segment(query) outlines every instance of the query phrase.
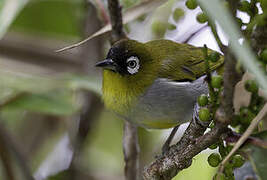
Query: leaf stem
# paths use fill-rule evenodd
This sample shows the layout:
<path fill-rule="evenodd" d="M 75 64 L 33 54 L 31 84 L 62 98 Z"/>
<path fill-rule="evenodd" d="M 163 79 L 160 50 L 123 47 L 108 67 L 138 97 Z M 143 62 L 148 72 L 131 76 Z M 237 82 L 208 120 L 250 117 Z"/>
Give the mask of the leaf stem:
<path fill-rule="evenodd" d="M 204 57 L 205 63 L 205 69 L 207 77 L 206 78 L 207 84 L 208 82 L 209 93 L 211 101 L 212 107 L 215 105 L 216 101 L 216 95 L 214 89 L 211 85 L 211 73 L 209 63 L 208 54 L 208 50 L 206 44 L 205 44 L 203 48 Z"/>

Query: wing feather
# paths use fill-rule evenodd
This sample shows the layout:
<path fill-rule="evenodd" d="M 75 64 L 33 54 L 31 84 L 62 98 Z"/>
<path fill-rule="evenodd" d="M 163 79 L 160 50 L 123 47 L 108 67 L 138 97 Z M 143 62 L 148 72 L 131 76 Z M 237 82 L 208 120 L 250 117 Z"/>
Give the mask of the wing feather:
<path fill-rule="evenodd" d="M 155 55 L 155 59 L 161 64 L 161 68 L 159 74 L 159 78 L 166 78 L 171 79 L 175 81 L 180 81 L 185 79 L 193 81 L 205 74 L 205 66 L 204 55 L 201 47 L 195 47 L 191 45 L 187 44 L 182 44 L 178 43 L 168 40 L 154 40 L 146 43 L 147 48 L 151 50 L 153 55 Z M 216 63 L 210 62 L 210 68 L 212 71 L 220 69 L 223 67 L 224 59 L 223 55 L 220 55 L 220 58 Z M 208 53 L 211 53 L 213 50 L 208 49 Z"/>

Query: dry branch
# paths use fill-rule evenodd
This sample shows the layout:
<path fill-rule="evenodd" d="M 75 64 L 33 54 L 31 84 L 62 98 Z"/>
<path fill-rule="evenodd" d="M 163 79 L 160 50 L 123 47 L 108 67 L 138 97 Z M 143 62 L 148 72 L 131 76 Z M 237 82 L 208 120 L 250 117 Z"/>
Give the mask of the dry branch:
<path fill-rule="evenodd" d="M 123 25 L 122 18 L 121 7 L 118 0 L 109 0 L 108 3 L 108 7 L 110 16 L 110 20 L 112 28 L 111 35 L 111 42 L 112 44 L 121 39 L 126 38 L 126 35 L 123 30 Z"/>

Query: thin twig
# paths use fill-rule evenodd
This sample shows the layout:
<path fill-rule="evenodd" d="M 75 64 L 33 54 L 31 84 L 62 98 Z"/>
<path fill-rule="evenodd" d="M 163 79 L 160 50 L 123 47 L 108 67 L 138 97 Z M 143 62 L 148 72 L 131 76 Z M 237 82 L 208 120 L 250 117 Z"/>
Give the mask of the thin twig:
<path fill-rule="evenodd" d="M 137 130 L 136 126 L 128 122 L 125 122 L 124 126 L 123 143 L 123 149 L 125 165 L 124 171 L 126 180 L 134 180 L 138 179 L 139 175 L 138 173 L 139 171 L 139 151 Z"/>
<path fill-rule="evenodd" d="M 206 25 L 202 26 L 202 27 L 198 29 L 187 37 L 184 41 L 181 42 L 183 43 L 187 43 L 195 37 L 195 36 L 208 27 L 208 25 Z"/>
<path fill-rule="evenodd" d="M 181 125 L 179 125 L 175 126 L 172 130 L 171 133 L 165 142 L 162 148 L 162 154 L 163 154 L 169 150 L 170 146 L 171 143 L 176 133 L 180 126 Z"/>
<path fill-rule="evenodd" d="M 219 172 L 223 172 L 224 168 L 224 167 L 231 157 L 239 148 L 248 138 L 253 132 L 253 131 L 257 126 L 260 121 L 266 115 L 267 111 L 267 102 L 262 109 L 255 118 L 254 118 L 249 126 L 245 132 L 234 146 L 232 150 L 230 152 L 225 158 L 222 162 L 219 169 Z"/>
<path fill-rule="evenodd" d="M 99 96 L 93 92 L 87 91 L 79 92 L 83 99 L 82 107 L 78 116 L 79 120 L 74 123 L 78 126 L 77 130 L 71 139 L 73 152 L 73 157 L 67 172 L 68 172 L 67 178 L 63 178 L 66 180 L 73 180 L 88 179 L 92 180 L 96 178 L 90 177 L 87 176 L 91 176 L 92 172 L 90 170 L 85 172 L 81 165 L 81 159 L 83 154 L 84 146 L 90 146 L 91 135 L 93 127 L 95 127 L 100 114 L 103 108 L 102 102 Z M 90 66 L 91 63 L 95 64 L 100 57 L 101 53 L 100 47 L 102 47 L 102 42 L 95 39 L 89 42 L 85 46 L 80 47 L 80 56 L 83 60 L 83 66 L 79 70 L 84 70 L 86 74 L 92 73 L 94 72 L 94 66 Z M 90 0 L 83 0 L 86 5 L 86 15 L 83 21 L 83 28 L 82 33 L 84 37 L 86 37 L 93 32 L 100 28 L 101 21 L 95 15 L 97 12 L 97 10 Z M 96 1 L 102 4 L 101 0 Z M 73 127 L 71 127 L 71 131 L 73 131 Z M 90 62 L 87 61 L 91 58 Z M 76 120 L 77 116 L 74 117 Z"/>
<path fill-rule="evenodd" d="M 267 149 L 267 141 L 261 139 L 253 136 L 249 136 L 246 141 L 245 143 L 253 144 L 254 145 L 262 148 Z M 227 143 L 236 143 L 242 136 L 242 134 L 239 134 L 235 132 L 231 132 L 233 133 L 229 133 L 229 135 L 224 139 L 226 142 Z"/>
<path fill-rule="evenodd" d="M 83 106 L 80 116 L 80 118 L 78 130 L 77 134 L 74 140 L 75 140 L 73 144 L 73 150 L 74 152 L 72 161 L 70 165 L 69 170 L 70 174 L 67 176 L 69 176 L 68 180 L 78 180 L 80 176 L 82 172 L 80 163 L 81 153 L 84 147 L 85 143 L 88 145 L 88 137 L 92 128 L 93 128 L 95 121 L 98 119 L 102 109 L 103 109 L 103 105 L 100 98 L 96 94 L 89 92 L 85 92 L 87 93 L 83 94 L 86 99 L 86 101 Z"/>
<path fill-rule="evenodd" d="M 128 23 L 139 17 L 144 14 L 154 10 L 154 9 L 167 2 L 167 0 L 143 0 L 143 1 L 137 4 L 137 5 L 127 9 L 124 13 L 123 20 L 124 18 L 125 23 Z M 62 48 L 55 51 L 56 52 L 60 52 L 68 50 L 79 46 L 90 40 L 99 36 L 110 32 L 111 28 L 111 24 L 108 24 L 90 36 L 83 40 L 74 44 Z"/>
<path fill-rule="evenodd" d="M 222 42 L 217 32 L 217 29 L 215 23 L 214 23 L 210 21 L 208 22 L 210 23 L 208 23 L 210 27 L 214 37 L 221 51 L 224 51 L 225 47 L 225 46 Z"/>
<path fill-rule="evenodd" d="M 123 30 L 123 26 L 121 12 L 121 7 L 118 2 L 117 0 L 111 1 L 113 0 L 109 0 L 108 2 L 108 6 L 110 14 L 110 23 L 112 24 L 108 24 L 90 36 L 79 42 L 63 48 L 56 50 L 57 53 L 61 52 L 78 47 L 97 36 L 109 31 L 110 27 L 112 28 L 111 34 L 112 33 L 111 39 L 111 43 L 113 43 L 120 39 L 126 38 L 126 36 Z"/>
<path fill-rule="evenodd" d="M 108 7 L 110 16 L 110 20 L 112 28 L 111 37 L 111 42 L 112 44 L 121 39 L 126 38 L 126 35 L 123 30 L 123 23 L 122 18 L 121 7 L 118 0 L 108 0 Z"/>
<path fill-rule="evenodd" d="M 71 45 L 65 47 L 60 49 L 54 51 L 57 53 L 72 49 L 80 46 L 90 40 L 96 37 L 109 31 L 110 27 L 110 24 L 108 24 L 102 28 L 98 31 L 88 37 L 81 41 Z"/>
<path fill-rule="evenodd" d="M 207 83 L 208 82 L 209 93 L 211 100 L 213 106 L 215 103 L 216 98 L 215 96 L 215 92 L 210 82 L 211 82 L 211 73 L 209 64 L 208 55 L 208 50 L 206 45 L 205 43 L 203 50 L 204 57 L 205 63 L 205 69 L 207 77 L 206 78 Z"/>
<path fill-rule="evenodd" d="M 139 176 L 139 149 L 138 138 L 137 127 L 132 124 L 129 122 L 125 122 L 124 129 L 123 148 L 125 164 L 125 179 L 128 180 L 137 180 Z M 108 0 L 108 7 L 110 16 L 110 20 L 112 28 L 111 35 L 111 44 L 113 44 L 117 41 L 118 41 L 127 37 L 123 30 L 123 25 L 122 18 L 121 7 L 118 0 Z"/>

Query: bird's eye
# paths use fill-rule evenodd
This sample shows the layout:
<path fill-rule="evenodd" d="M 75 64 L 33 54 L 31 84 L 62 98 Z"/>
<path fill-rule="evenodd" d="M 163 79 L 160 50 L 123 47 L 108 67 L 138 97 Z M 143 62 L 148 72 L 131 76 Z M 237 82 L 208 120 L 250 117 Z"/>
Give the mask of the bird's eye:
<path fill-rule="evenodd" d="M 132 60 L 130 61 L 128 61 L 127 66 L 131 68 L 135 68 L 137 64 L 136 61 Z"/>
<path fill-rule="evenodd" d="M 127 62 L 127 70 L 130 74 L 134 74 L 138 72 L 140 66 L 139 63 L 139 59 L 137 57 L 133 56 L 132 55 L 129 59 L 128 57 L 126 64 Z"/>

